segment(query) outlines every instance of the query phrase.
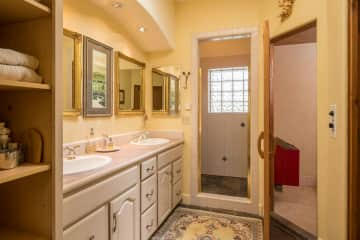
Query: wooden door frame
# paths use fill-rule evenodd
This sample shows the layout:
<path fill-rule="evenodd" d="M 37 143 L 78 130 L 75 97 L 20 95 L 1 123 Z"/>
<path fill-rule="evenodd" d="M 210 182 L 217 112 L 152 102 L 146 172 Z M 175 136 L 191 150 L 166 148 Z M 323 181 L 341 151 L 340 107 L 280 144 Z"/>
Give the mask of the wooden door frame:
<path fill-rule="evenodd" d="M 270 214 L 273 210 L 274 205 L 273 202 L 274 170 L 274 149 L 275 145 L 273 132 L 274 130 L 274 118 L 273 111 L 274 107 L 273 96 L 273 91 L 272 87 L 273 83 L 273 72 L 274 50 L 276 43 L 289 37 L 290 36 L 301 32 L 312 27 L 317 27 L 317 21 L 315 20 L 294 28 L 279 35 L 272 37 L 270 35 L 269 22 L 266 20 L 263 28 L 264 32 L 263 34 L 264 54 L 264 240 L 270 240 Z"/>
<path fill-rule="evenodd" d="M 348 139 L 349 143 L 348 150 L 349 157 L 348 170 L 348 240 L 354 240 L 359 238 L 359 231 L 358 227 L 359 223 L 359 213 L 354 209 L 358 209 L 359 199 L 358 182 L 359 184 L 359 171 L 358 173 L 359 164 L 358 145 L 359 147 L 358 136 L 358 126 L 359 122 L 358 118 L 359 110 L 358 106 L 359 98 L 359 74 L 358 70 L 359 66 L 358 58 L 359 58 L 358 40 L 359 35 L 358 22 L 358 0 L 349 0 L 348 27 L 349 25 L 348 55 L 349 59 L 348 78 L 348 120 Z"/>

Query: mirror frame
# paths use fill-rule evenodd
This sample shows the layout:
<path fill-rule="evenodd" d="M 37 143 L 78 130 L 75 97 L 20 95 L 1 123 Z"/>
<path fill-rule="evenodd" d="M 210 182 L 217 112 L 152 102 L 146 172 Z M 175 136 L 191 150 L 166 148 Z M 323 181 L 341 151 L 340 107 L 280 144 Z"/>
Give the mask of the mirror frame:
<path fill-rule="evenodd" d="M 65 116 L 77 116 L 81 115 L 82 107 L 82 100 L 81 102 L 82 96 L 82 61 L 82 52 L 83 38 L 82 34 L 66 29 L 63 29 L 63 36 L 66 36 L 71 38 L 74 39 L 74 59 L 73 82 L 74 88 L 73 100 L 74 106 L 73 104 L 73 109 L 64 109 L 63 114 Z"/>
<path fill-rule="evenodd" d="M 116 51 L 114 55 L 115 77 L 115 85 L 114 89 L 115 93 L 114 92 L 115 102 L 114 106 L 115 108 L 115 113 L 117 116 L 126 115 L 144 115 L 145 113 L 145 87 L 146 89 L 145 82 L 145 72 L 146 64 L 128 56 L 118 51 Z M 120 97 L 119 95 L 120 87 L 120 79 L 118 71 L 118 68 L 120 64 L 120 58 L 140 66 L 142 67 L 141 76 L 142 85 L 141 94 L 141 101 L 142 105 L 140 110 L 133 110 L 135 111 L 127 110 L 120 110 L 120 105 L 119 101 Z"/>
<path fill-rule="evenodd" d="M 83 113 L 84 117 L 112 117 L 112 98 L 113 100 L 112 93 L 112 88 L 113 80 L 112 82 L 113 72 L 113 49 L 110 47 L 89 37 L 84 36 L 84 50 L 83 48 L 84 56 L 84 78 L 83 99 L 84 109 Z M 106 91 L 106 97 L 108 105 L 104 108 L 95 108 L 91 107 L 90 102 L 93 100 L 91 99 L 92 81 L 90 72 L 92 69 L 92 59 L 89 59 L 90 56 L 92 56 L 91 51 L 95 49 L 107 55 L 107 77 L 106 82 L 107 80 Z"/>

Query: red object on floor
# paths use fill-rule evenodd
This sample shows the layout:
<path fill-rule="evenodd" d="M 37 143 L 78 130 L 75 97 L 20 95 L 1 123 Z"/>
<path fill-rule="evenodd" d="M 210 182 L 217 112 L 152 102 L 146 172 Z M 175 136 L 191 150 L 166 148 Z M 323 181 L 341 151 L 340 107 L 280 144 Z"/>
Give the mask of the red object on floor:
<path fill-rule="evenodd" d="M 275 154 L 275 161 L 274 165 L 275 185 L 282 185 L 299 186 L 299 165 L 300 151 L 294 147 L 285 147 L 287 146 L 277 144 Z"/>

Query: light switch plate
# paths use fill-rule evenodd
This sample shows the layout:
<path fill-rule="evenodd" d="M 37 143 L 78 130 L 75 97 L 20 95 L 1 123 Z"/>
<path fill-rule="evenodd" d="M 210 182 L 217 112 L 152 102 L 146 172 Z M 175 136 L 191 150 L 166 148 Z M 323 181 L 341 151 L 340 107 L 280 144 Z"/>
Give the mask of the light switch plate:
<path fill-rule="evenodd" d="M 336 138 L 337 123 L 336 120 L 337 115 L 336 106 L 337 105 L 333 104 L 329 106 L 329 111 L 328 115 L 329 119 L 329 132 L 331 137 Z"/>

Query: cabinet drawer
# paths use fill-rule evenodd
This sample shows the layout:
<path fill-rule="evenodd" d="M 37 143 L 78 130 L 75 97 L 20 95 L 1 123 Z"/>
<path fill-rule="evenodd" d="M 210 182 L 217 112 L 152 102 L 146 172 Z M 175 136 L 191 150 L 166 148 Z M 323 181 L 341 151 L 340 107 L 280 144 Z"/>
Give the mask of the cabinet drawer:
<path fill-rule="evenodd" d="M 158 169 L 160 169 L 173 161 L 181 157 L 183 153 L 183 145 L 179 145 L 181 146 L 178 146 L 169 150 L 158 155 Z"/>
<path fill-rule="evenodd" d="M 97 207 L 107 202 L 121 193 L 132 186 L 136 185 L 140 178 L 140 173 L 139 168 L 140 167 L 136 166 L 129 169 L 123 171 L 114 176 L 107 179 L 103 181 L 93 185 L 81 191 L 64 198 L 63 203 L 63 227 L 66 227 L 76 221 L 81 217 L 87 214 Z"/>
<path fill-rule="evenodd" d="M 108 232 L 109 234 L 108 211 L 108 207 L 104 206 L 88 216 L 81 220 L 63 232 L 63 240 L 84 240 L 95 239 L 93 240 L 100 239 L 109 239 Z"/>
<path fill-rule="evenodd" d="M 141 211 L 143 212 L 152 204 L 156 201 L 157 195 L 157 182 L 156 175 L 153 175 L 153 176 L 149 178 L 141 183 Z"/>
<path fill-rule="evenodd" d="M 182 197 L 182 180 L 179 180 L 173 187 L 173 208 L 181 201 Z"/>
<path fill-rule="evenodd" d="M 176 161 L 173 164 L 173 184 L 177 183 L 182 177 L 182 159 L 180 159 Z"/>
<path fill-rule="evenodd" d="M 142 215 L 141 220 L 141 240 L 146 240 L 154 233 L 157 228 L 157 216 L 156 218 L 157 211 L 156 204 L 154 204 Z"/>
<path fill-rule="evenodd" d="M 146 161 L 144 161 L 141 165 L 141 179 L 143 180 L 152 175 L 156 172 L 156 157 L 150 159 Z"/>

